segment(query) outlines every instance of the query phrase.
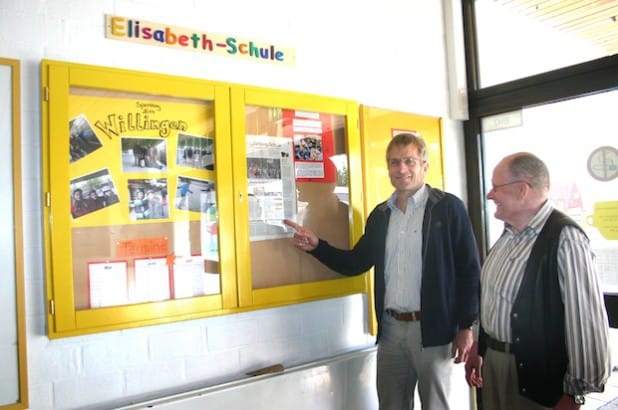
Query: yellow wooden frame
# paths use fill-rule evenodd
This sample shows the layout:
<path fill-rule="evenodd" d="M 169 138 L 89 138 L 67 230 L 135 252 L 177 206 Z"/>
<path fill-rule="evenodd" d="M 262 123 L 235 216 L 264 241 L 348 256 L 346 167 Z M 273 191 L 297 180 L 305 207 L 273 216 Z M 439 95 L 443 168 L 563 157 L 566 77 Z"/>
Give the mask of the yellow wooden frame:
<path fill-rule="evenodd" d="M 69 178 L 69 167 L 61 165 L 66 156 L 67 143 L 52 143 L 55 137 L 68 135 L 68 106 L 70 87 L 76 87 L 148 94 L 178 98 L 214 101 L 217 132 L 216 154 L 229 152 L 230 122 L 227 107 L 229 103 L 228 86 L 219 83 L 162 75 L 44 60 L 41 65 L 43 90 L 42 113 L 43 148 L 43 189 L 45 198 L 44 223 L 48 309 L 48 334 L 52 338 L 171 322 L 213 315 L 237 306 L 236 281 L 233 275 L 222 276 L 221 294 L 140 304 L 93 309 L 77 310 L 74 303 L 72 271 L 70 257 L 70 214 L 65 193 Z M 232 189 L 230 184 L 218 184 L 218 194 L 222 201 L 231 196 Z M 233 216 L 232 208 L 223 203 L 219 213 L 221 221 L 232 220 Z M 235 272 L 233 257 L 220 261 L 220 271 Z M 233 241 L 226 235 L 221 235 L 220 243 L 222 247 L 233 247 Z"/>
<path fill-rule="evenodd" d="M 13 404 L 5 405 L 0 405 L 1 410 L 12 410 L 25 409 L 29 407 L 27 365 L 26 318 L 25 307 L 24 271 L 23 258 L 23 230 L 22 207 L 21 143 L 21 117 L 20 64 L 19 60 L 0 58 L 0 65 L 10 67 L 11 73 L 11 102 L 12 110 L 11 114 L 12 124 L 12 162 L 11 166 L 13 171 L 13 202 L 14 210 L 13 219 L 14 227 L 13 231 L 15 253 L 14 257 L 15 271 L 16 320 L 18 347 L 18 355 L 19 401 Z"/>
<path fill-rule="evenodd" d="M 49 338 L 55 338 L 186 320 L 359 293 L 368 291 L 366 275 L 355 277 L 254 290 L 246 257 L 249 244 L 247 228 L 248 206 L 240 198 L 247 193 L 245 146 L 232 142 L 245 140 L 245 104 L 301 109 L 316 112 L 325 112 L 345 116 L 349 159 L 351 212 L 350 237 L 354 242 L 360 237 L 364 220 L 362 197 L 358 104 L 352 101 L 165 75 L 47 60 L 41 62 L 42 91 L 43 172 L 45 257 Z M 154 95 L 166 97 L 213 101 L 216 130 L 216 180 L 219 215 L 219 247 L 228 251 L 220 252 L 221 294 L 92 309 L 76 309 L 70 243 L 71 223 L 67 186 L 70 176 L 66 160 L 69 111 L 70 90 L 75 88 Z"/>

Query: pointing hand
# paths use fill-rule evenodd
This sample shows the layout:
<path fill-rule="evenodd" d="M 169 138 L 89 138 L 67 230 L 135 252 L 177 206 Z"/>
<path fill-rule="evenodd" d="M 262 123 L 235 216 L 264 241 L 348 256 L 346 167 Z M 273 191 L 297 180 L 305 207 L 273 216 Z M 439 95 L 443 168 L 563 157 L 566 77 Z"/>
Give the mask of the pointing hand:
<path fill-rule="evenodd" d="M 284 218 L 283 223 L 291 227 L 296 231 L 293 238 L 293 242 L 295 247 L 304 251 L 311 251 L 315 249 L 319 243 L 319 239 L 313 232 L 290 220 Z"/>

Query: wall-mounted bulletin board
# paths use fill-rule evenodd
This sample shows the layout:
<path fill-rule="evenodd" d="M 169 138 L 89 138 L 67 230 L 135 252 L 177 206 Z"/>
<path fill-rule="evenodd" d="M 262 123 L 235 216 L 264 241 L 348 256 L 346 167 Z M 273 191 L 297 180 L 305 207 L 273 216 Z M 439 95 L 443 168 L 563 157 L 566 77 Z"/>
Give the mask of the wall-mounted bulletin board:
<path fill-rule="evenodd" d="M 361 105 L 360 110 L 362 157 L 365 215 L 369 213 L 375 206 L 389 198 L 394 189 L 390 183 L 386 161 L 386 149 L 389 142 L 392 137 L 402 132 L 410 132 L 420 135 L 425 140 L 429 153 L 429 166 L 426 176 L 426 183 L 440 189 L 444 189 L 444 181 L 442 155 L 442 123 L 440 118 L 426 116 Z M 370 317 L 372 334 L 378 331 L 374 313 Z M 373 311 L 373 301 L 369 301 L 369 309 Z M 369 291 L 370 299 L 373 298 L 373 291 Z"/>
<path fill-rule="evenodd" d="M 0 272 L 0 356 L 0 410 L 14 410 L 28 408 L 28 394 L 24 288 L 23 259 L 21 166 L 20 95 L 20 61 L 0 58 L 0 141 L 5 149 L 0 150 L 0 188 L 2 199 L 0 203 L 0 221 L 3 245 L 0 249 L 0 263 L 3 268 Z"/>
<path fill-rule="evenodd" d="M 41 67 L 43 83 L 44 194 L 46 198 L 45 224 L 49 330 L 50 337 L 55 337 L 151 324 L 216 313 L 237 306 L 234 258 L 220 249 L 233 249 L 232 209 L 230 205 L 231 181 L 220 178 L 231 173 L 230 147 L 229 92 L 226 86 L 212 82 L 43 60 Z M 221 271 L 232 272 L 224 277 Z"/>
<path fill-rule="evenodd" d="M 42 105 L 44 218 L 49 336 L 53 338 L 162 323 L 366 292 L 367 275 L 350 278 L 329 270 L 291 245 L 292 232 L 282 222 L 286 217 L 311 227 L 316 233 L 340 247 L 348 247 L 359 238 L 363 221 L 358 104 L 352 101 L 164 75 L 44 60 L 41 65 L 43 97 Z"/>

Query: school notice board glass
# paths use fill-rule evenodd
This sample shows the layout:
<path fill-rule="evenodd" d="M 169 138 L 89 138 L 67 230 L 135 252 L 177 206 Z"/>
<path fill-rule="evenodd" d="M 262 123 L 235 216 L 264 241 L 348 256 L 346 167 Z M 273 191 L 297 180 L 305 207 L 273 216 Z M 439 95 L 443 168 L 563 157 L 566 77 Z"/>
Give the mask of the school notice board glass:
<path fill-rule="evenodd" d="M 28 407 L 28 394 L 24 294 L 23 255 L 22 239 L 21 164 L 20 101 L 20 61 L 0 58 L 0 140 L 6 149 L 0 150 L 0 163 L 2 167 L 0 174 L 0 188 L 3 200 L 0 204 L 0 223 L 2 227 L 2 246 L 0 250 L 0 262 L 4 268 L 0 272 L 0 311 L 0 364 L 0 409 L 7 410 L 23 409 Z"/>
<path fill-rule="evenodd" d="M 256 89 L 245 89 L 232 93 L 233 120 L 244 125 L 236 128 L 234 150 L 236 175 L 243 175 L 236 181 L 239 191 L 236 204 L 238 224 L 249 227 L 238 231 L 239 305 L 272 305 L 292 300 L 303 300 L 366 292 L 367 275 L 349 278 L 331 270 L 311 256 L 291 246 L 292 229 L 282 223 L 283 219 L 294 220 L 339 248 L 348 249 L 358 240 L 363 227 L 361 191 L 359 137 L 357 123 L 359 105 L 350 101 Z"/>
<path fill-rule="evenodd" d="M 291 233 L 281 222 L 286 217 L 312 227 L 319 234 L 342 248 L 351 246 L 361 234 L 363 222 L 358 104 L 352 101 L 141 72 L 44 60 L 41 65 L 42 99 L 44 225 L 48 323 L 48 336 L 55 338 L 185 320 L 366 292 L 367 275 L 349 278 L 327 269 L 292 246 Z"/>
<path fill-rule="evenodd" d="M 217 212 L 214 151 L 215 140 L 212 101 L 197 101 L 122 92 L 109 92 L 103 95 L 96 90 L 72 87 L 69 94 L 68 154 L 71 227 L 72 266 L 76 309 L 87 309 L 221 293 L 218 264 Z"/>
<path fill-rule="evenodd" d="M 254 289 L 340 278 L 339 274 L 329 269 L 308 254 L 300 253 L 289 245 L 293 230 L 282 223 L 283 218 L 295 220 L 335 246 L 345 249 L 350 248 L 350 223 L 347 155 L 345 151 L 345 128 L 342 116 L 313 112 L 267 107 L 246 106 L 247 132 L 246 137 L 250 240 L 251 244 L 252 285 Z M 275 263 L 261 256 L 274 254 L 281 258 L 281 263 Z M 297 263 L 298 269 L 290 270 L 290 260 Z"/>
<path fill-rule="evenodd" d="M 222 242 L 219 232 L 219 223 L 232 216 L 224 210 L 218 200 L 222 196 L 217 175 L 225 170 L 227 161 L 218 162 L 217 150 L 224 150 L 229 137 L 219 139 L 219 132 L 226 133 L 230 125 L 219 127 L 215 112 L 219 92 L 225 106 L 227 99 L 225 89 L 206 83 L 171 77 L 133 73 L 110 69 L 102 71 L 92 67 L 50 62 L 42 62 L 45 96 L 52 96 L 43 101 L 43 115 L 45 166 L 46 225 L 48 271 L 54 272 L 49 281 L 51 335 L 79 333 L 86 328 L 117 328 L 121 320 L 132 324 L 164 321 L 166 316 L 187 315 L 224 308 L 227 296 L 228 305 L 234 305 L 233 288 L 227 289 L 221 273 L 226 268 L 219 258 Z M 233 280 L 234 269 L 228 265 L 229 274 Z M 229 119 L 224 117 L 221 123 L 229 125 Z M 158 307 L 148 302 L 162 302 Z"/>

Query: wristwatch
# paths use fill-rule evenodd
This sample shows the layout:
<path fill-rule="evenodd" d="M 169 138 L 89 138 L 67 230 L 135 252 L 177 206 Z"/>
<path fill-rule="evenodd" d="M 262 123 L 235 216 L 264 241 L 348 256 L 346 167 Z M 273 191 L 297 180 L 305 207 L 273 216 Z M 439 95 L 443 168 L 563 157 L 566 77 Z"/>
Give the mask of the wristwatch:
<path fill-rule="evenodd" d="M 584 405 L 585 403 L 585 396 L 583 395 L 572 395 L 572 397 L 574 401 L 575 404 L 580 405 Z"/>

